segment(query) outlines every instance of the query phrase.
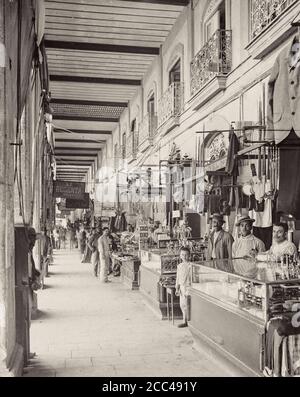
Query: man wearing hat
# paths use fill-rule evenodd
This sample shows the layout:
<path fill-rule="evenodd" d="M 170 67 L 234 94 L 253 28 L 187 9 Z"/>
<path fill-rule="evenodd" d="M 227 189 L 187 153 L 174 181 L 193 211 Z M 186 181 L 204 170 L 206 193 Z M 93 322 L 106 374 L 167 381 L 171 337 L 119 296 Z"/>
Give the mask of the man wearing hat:
<path fill-rule="evenodd" d="M 241 216 L 238 220 L 236 224 L 239 228 L 240 232 L 240 237 L 233 243 L 232 254 L 233 258 L 252 257 L 256 254 L 265 251 L 265 244 L 259 239 L 252 234 L 252 230 L 253 224 L 256 221 L 248 216 Z"/>
<path fill-rule="evenodd" d="M 248 216 L 241 216 L 238 220 L 236 224 L 239 228 L 240 232 L 240 237 L 233 243 L 232 252 L 232 258 L 239 258 L 232 262 L 234 267 L 235 272 L 244 276 L 252 278 L 256 276 L 257 272 L 257 268 L 254 262 L 248 259 L 255 256 L 258 253 L 266 251 L 265 244 L 259 239 L 252 234 L 252 228 L 255 221 Z"/>
<path fill-rule="evenodd" d="M 208 243 L 207 258 L 208 260 L 215 259 L 228 259 L 232 258 L 232 249 L 233 239 L 232 235 L 225 231 L 224 231 L 222 227 L 225 222 L 221 214 L 213 214 L 211 217 L 212 221 L 212 225 L 213 231 L 209 237 Z"/>

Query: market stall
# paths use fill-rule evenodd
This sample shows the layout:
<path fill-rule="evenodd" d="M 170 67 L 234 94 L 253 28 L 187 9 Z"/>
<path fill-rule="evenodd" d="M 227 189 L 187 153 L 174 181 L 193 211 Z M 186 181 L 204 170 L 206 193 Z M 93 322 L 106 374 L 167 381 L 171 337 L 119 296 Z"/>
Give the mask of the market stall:
<path fill-rule="evenodd" d="M 295 374 L 295 368 L 291 368 L 285 363 L 291 360 L 287 351 L 284 355 L 282 348 L 286 342 L 291 346 L 297 346 L 300 332 L 298 321 L 294 328 L 289 322 L 292 316 L 298 316 L 296 311 L 300 302 L 300 268 L 299 263 L 290 261 L 289 265 L 278 263 L 275 267 L 268 262 L 259 264 L 256 278 L 248 278 L 226 270 L 226 266 L 230 270 L 236 266 L 235 262 L 243 260 L 247 266 L 245 258 L 226 262 L 222 261 L 222 271 L 218 261 L 207 261 L 193 264 L 192 286 L 190 291 L 191 299 L 191 310 L 189 327 L 196 345 L 206 349 L 208 353 L 224 360 L 226 364 L 231 363 L 235 374 L 261 376 L 270 370 L 274 376 L 285 376 L 290 370 L 290 375 Z M 279 318 L 287 329 L 281 334 L 281 349 L 274 331 Z"/>

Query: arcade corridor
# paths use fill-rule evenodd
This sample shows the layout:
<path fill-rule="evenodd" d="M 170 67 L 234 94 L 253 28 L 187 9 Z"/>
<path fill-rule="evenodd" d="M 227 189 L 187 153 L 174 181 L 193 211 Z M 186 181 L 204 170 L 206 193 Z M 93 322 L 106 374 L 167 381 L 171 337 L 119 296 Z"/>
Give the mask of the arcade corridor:
<path fill-rule="evenodd" d="M 45 289 L 38 294 L 38 303 L 39 307 L 38 318 L 32 321 L 31 330 L 31 352 L 35 352 L 36 356 L 24 371 L 24 377 L 95 376 L 99 377 L 130 376 L 231 376 L 225 368 L 193 349 L 191 336 L 188 329 L 179 329 L 167 321 L 160 320 L 145 303 L 140 292 L 127 289 L 117 278 L 113 278 L 111 283 L 101 284 L 92 275 L 91 264 L 80 264 L 78 250 L 68 250 L 55 251 L 54 264 L 50 268 L 50 277 L 46 279 Z"/>

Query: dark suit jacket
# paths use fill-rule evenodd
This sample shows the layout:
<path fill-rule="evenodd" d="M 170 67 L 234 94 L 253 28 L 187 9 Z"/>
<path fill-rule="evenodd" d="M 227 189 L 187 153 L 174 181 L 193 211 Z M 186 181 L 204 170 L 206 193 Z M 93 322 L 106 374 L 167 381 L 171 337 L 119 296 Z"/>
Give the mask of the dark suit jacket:
<path fill-rule="evenodd" d="M 215 247 L 216 259 L 231 259 L 232 257 L 232 245 L 234 240 L 231 234 L 223 230 L 221 230 L 219 235 L 216 241 Z M 212 255 L 214 240 L 214 231 L 210 236 L 208 242 L 207 258 L 208 260 L 212 259 Z"/>

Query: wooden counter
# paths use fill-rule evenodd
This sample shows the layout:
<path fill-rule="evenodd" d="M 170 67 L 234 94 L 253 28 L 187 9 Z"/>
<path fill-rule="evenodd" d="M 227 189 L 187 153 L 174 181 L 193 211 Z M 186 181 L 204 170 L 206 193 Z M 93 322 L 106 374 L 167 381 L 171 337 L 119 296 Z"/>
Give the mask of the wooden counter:
<path fill-rule="evenodd" d="M 122 282 L 133 290 L 139 290 L 140 270 L 139 272 L 140 266 L 141 261 L 137 258 L 131 258 L 133 259 L 128 259 L 122 260 L 121 271 L 121 278 Z"/>
<path fill-rule="evenodd" d="M 166 289 L 163 285 L 163 282 L 168 278 L 176 277 L 176 269 L 178 260 L 178 256 L 172 255 L 174 256 L 167 255 L 160 251 L 151 251 L 141 250 L 140 281 L 140 290 L 143 295 L 152 308 L 157 312 L 161 319 L 167 319 L 167 300 Z M 182 319 L 182 313 L 179 304 L 179 297 L 174 297 L 174 319 Z"/>
<path fill-rule="evenodd" d="M 139 277 L 140 260 L 137 256 L 129 255 L 122 256 L 122 255 L 115 253 L 113 255 L 112 253 L 113 260 L 119 262 L 120 266 L 120 276 L 123 283 L 130 288 L 130 289 L 135 290 L 139 289 L 139 283 L 140 275 Z"/>

